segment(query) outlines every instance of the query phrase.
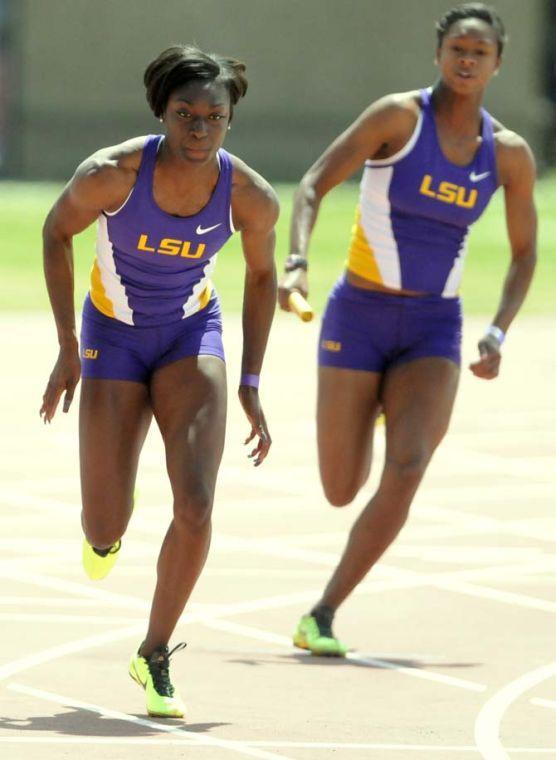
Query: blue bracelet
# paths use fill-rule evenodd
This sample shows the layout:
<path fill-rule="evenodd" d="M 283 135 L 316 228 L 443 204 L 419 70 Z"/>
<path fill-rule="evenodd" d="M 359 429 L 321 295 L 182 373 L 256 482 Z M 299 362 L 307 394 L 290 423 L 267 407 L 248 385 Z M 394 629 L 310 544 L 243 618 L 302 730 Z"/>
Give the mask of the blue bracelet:
<path fill-rule="evenodd" d="M 256 388 L 258 388 L 259 384 L 260 376 L 256 374 L 242 373 L 240 380 L 240 385 L 244 385 Z"/>

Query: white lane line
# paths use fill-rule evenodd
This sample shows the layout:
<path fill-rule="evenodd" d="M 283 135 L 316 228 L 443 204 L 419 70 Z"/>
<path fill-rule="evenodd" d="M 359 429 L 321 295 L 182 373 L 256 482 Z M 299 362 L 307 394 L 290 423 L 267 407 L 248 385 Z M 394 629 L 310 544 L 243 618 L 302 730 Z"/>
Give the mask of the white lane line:
<path fill-rule="evenodd" d="M 550 700 L 539 698 L 533 698 L 530 700 L 532 704 L 552 709 L 556 709 L 556 700 Z"/>
<path fill-rule="evenodd" d="M 1 735 L 0 743 L 15 744 L 96 745 L 125 745 L 146 747 L 153 746 L 157 747 L 166 746 L 185 746 L 208 747 L 212 746 L 205 737 L 201 737 L 196 741 L 186 737 L 178 739 L 155 738 L 68 736 L 30 736 L 9 736 Z M 244 746 L 273 749 L 323 749 L 409 751 L 446 753 L 447 752 L 466 752 L 477 754 L 477 748 L 473 745 L 420 745 L 386 744 L 355 742 L 315 742 L 259 741 L 240 740 Z M 547 748 L 512 747 L 507 750 L 513 754 L 545 754 L 556 757 L 556 747 Z M 280 755 L 280 759 L 284 759 L 284 755 Z"/>
<path fill-rule="evenodd" d="M 145 625 L 147 620 L 147 616 L 143 619 L 137 618 L 105 616 L 83 615 L 75 615 L 51 613 L 0 613 L 0 622 L 30 622 L 60 624 L 69 624 L 73 623 L 77 624 L 98 625 L 120 625 L 134 623 Z"/>
<path fill-rule="evenodd" d="M 347 658 L 352 661 L 366 665 L 370 665 L 374 667 L 392 670 L 396 671 L 402 674 L 447 685 L 461 688 L 469 691 L 482 692 L 486 690 L 487 686 L 483 684 L 453 677 L 427 670 L 405 666 L 401 666 L 393 662 L 366 657 L 352 653 L 348 653 Z"/>
<path fill-rule="evenodd" d="M 365 743 L 330 743 L 308 742 L 294 742 L 280 741 L 272 742 L 254 741 L 248 744 L 252 746 L 283 748 L 350 749 L 368 749 L 402 751 L 433 752 L 471 752 L 477 755 L 477 747 L 466 745 L 462 746 L 452 745 L 445 746 L 433 745 L 417 745 Z M 507 750 L 516 754 L 520 753 L 527 754 L 545 754 L 550 755 L 555 753 L 555 748 L 512 747 Z"/>
<path fill-rule="evenodd" d="M 33 596 L 22 595 L 18 596 L 0 596 L 0 606 L 14 606 L 51 607 L 92 607 L 94 608 L 98 606 L 98 600 L 94 599 L 85 599 L 73 597 L 63 597 Z M 117 606 L 122 606 L 118 603 L 112 602 L 108 603 L 105 599 L 104 604 L 111 604 Z"/>
<path fill-rule="evenodd" d="M 529 561 L 523 561 L 516 564 L 504 564 L 459 570 L 452 573 L 448 573 L 440 577 L 452 578 L 455 580 L 475 580 L 479 581 L 488 580 L 495 580 L 499 578 L 503 580 L 515 580 L 514 576 L 521 580 L 526 576 L 548 573 L 553 573 L 556 569 L 556 554 L 552 553 L 543 556 L 538 559 Z"/>
<path fill-rule="evenodd" d="M 401 541 L 388 548 L 389 555 L 406 559 L 415 559 L 435 564 L 450 565 L 462 565 L 479 568 L 484 565 L 493 565 L 513 562 L 520 563 L 552 560 L 552 564 L 556 564 L 556 558 L 553 552 L 549 555 L 539 546 L 529 546 L 525 547 L 512 545 L 499 546 L 491 544 L 479 545 L 467 542 L 463 544 L 460 538 L 457 543 L 453 542 L 447 544 L 437 542 L 433 543 Z"/>
<path fill-rule="evenodd" d="M 208 617 L 204 617 L 202 621 L 203 625 L 216 630 L 224 631 L 228 633 L 262 641 L 280 646 L 289 648 L 293 654 L 302 650 L 294 650 L 291 638 L 286 636 L 254 627 L 237 623 L 230 621 Z"/>
<path fill-rule="evenodd" d="M 493 568 L 482 568 L 444 573 L 421 573 L 384 564 L 375 568 L 381 575 L 390 576 L 392 580 L 367 581 L 355 590 L 356 594 L 378 593 L 383 591 L 408 588 L 428 585 L 450 591 L 494 600 L 508 604 L 550 612 L 556 612 L 556 603 L 532 596 L 462 582 L 457 578 L 472 577 L 478 581 L 482 573 L 501 572 L 504 568 L 498 565 Z M 77 594 L 126 607 L 148 611 L 150 603 L 133 596 L 113 593 L 80 583 L 34 573 L 0 570 L 0 576 L 12 578 L 18 581 L 69 593 Z M 298 549 L 293 550 L 270 541 L 259 542 L 233 537 L 225 537 L 226 543 L 232 544 L 238 549 L 288 558 L 295 557 L 311 563 L 333 566 L 337 559 L 334 555 Z M 320 597 L 320 589 L 276 598 L 276 607 L 312 601 Z M 234 610 L 234 614 L 261 609 L 259 600 L 243 603 L 243 611 L 233 604 L 229 607 Z M 530 564 L 538 571 L 545 566 L 544 561 Z M 524 564 L 521 570 L 526 573 L 528 566 Z M 514 572 L 518 569 L 513 564 L 510 569 Z M 547 565 L 551 566 L 552 560 L 546 560 Z M 264 609 L 267 601 L 262 600 Z"/>
<path fill-rule="evenodd" d="M 62 657 L 111 642 L 139 636 L 144 633 L 145 623 L 141 622 L 132 626 L 68 642 L 35 653 L 27 657 L 0 665 L 0 681 L 15 674 Z M 202 612 L 196 611 L 183 616 L 179 624 L 186 625 L 202 622 L 208 614 L 212 620 L 218 616 L 227 616 L 256 610 L 273 609 L 282 607 L 297 603 L 301 597 L 306 596 L 310 599 L 314 599 L 317 591 L 312 591 L 286 595 L 281 595 L 225 605 L 205 605 L 196 607 Z"/>
<path fill-rule="evenodd" d="M 552 613 L 556 612 L 556 602 L 549 601 L 544 599 L 514 592 L 505 591 L 481 585 L 477 585 L 453 580 L 443 580 L 441 579 L 431 584 L 435 587 L 475 597 L 479 597 L 500 602 L 514 606 L 527 608 Z"/>
<path fill-rule="evenodd" d="M 548 557 L 541 559 L 517 564 L 486 566 L 475 568 L 408 575 L 414 571 L 398 570 L 392 566 L 382 564 L 375 567 L 369 580 L 363 581 L 356 589 L 354 593 L 368 593 L 431 585 L 438 585 L 439 581 L 476 581 L 481 583 L 501 579 L 506 582 L 520 581 L 526 583 L 531 582 L 537 585 L 541 582 L 538 577 L 530 578 L 534 576 L 553 574 L 556 570 L 556 557 Z M 212 577 L 274 578 L 278 579 L 315 581 L 323 579 L 323 571 L 319 569 L 284 569 L 236 568 L 229 566 L 216 568 L 204 567 L 203 576 Z M 118 568 L 118 576 L 125 577 L 151 576 L 153 569 L 140 565 L 128 566 Z M 544 600 L 531 603 L 534 607 L 543 608 Z M 391 577 L 397 578 L 401 576 L 402 581 L 393 581 Z M 551 579 L 545 578 L 541 581 L 548 584 Z M 537 600 L 537 598 L 529 596 L 525 599 Z"/>
<path fill-rule="evenodd" d="M 460 527 L 465 530 L 471 530 L 475 532 L 479 532 L 511 535 L 553 543 L 556 539 L 553 531 L 540 529 L 534 522 L 530 525 L 531 517 L 527 522 L 523 520 L 507 521 L 483 515 L 450 508 L 450 509 L 430 505 L 422 506 L 417 503 L 415 507 L 415 516 L 433 520 L 437 520 L 452 526 L 456 529 Z M 530 495 L 531 483 L 526 483 L 527 494 L 523 494 L 520 499 Z M 554 490 L 553 484 L 548 484 L 548 488 Z M 548 522 L 553 525 L 553 518 Z"/>
<path fill-rule="evenodd" d="M 8 688 L 13 691 L 31 696 L 65 706 L 92 712 L 111 719 L 124 721 L 133 724 L 150 728 L 161 732 L 174 734 L 199 744 L 207 743 L 207 744 L 241 754 L 245 756 L 258 758 L 262 760 L 290 760 L 285 755 L 272 753 L 261 749 L 252 748 L 238 741 L 220 739 L 205 735 L 201 738 L 194 732 L 180 727 L 162 724 L 152 720 L 145 719 L 132 715 L 50 692 L 29 687 L 14 682 L 8 684 Z"/>
<path fill-rule="evenodd" d="M 139 637 L 144 631 L 145 625 L 143 621 L 142 624 L 119 629 L 72 641 L 43 650 L 29 656 L 0 665 L 0 681 L 10 677 L 15 674 L 56 659 L 88 649 L 97 647 L 105 644 L 123 640 L 135 636 Z"/>
<path fill-rule="evenodd" d="M 499 575 L 503 570 L 503 566 L 498 566 L 437 573 L 422 573 L 390 565 L 382 564 L 374 567 L 384 575 L 399 579 L 399 584 L 395 581 L 373 581 L 365 583 L 356 589 L 354 593 L 370 593 L 397 588 L 407 588 L 426 585 L 472 596 L 486 598 L 512 605 L 550 612 L 556 612 L 556 603 L 528 595 L 503 591 L 460 581 L 459 578 L 471 577 L 478 581 L 482 576 L 494 572 Z M 286 559 L 297 559 L 310 563 L 333 567 L 337 564 L 338 555 L 282 545 L 272 539 L 256 541 L 229 536 L 219 536 L 226 547 L 258 554 L 277 556 Z M 519 565 L 511 564 L 510 572 L 527 572 L 528 567 L 533 571 L 547 571 L 553 567 L 553 559 L 549 557 L 540 561 Z"/>
<path fill-rule="evenodd" d="M 63 745 L 67 744 L 90 745 L 139 745 L 143 747 L 151 746 L 195 746 L 200 745 L 200 742 L 195 742 L 187 738 L 173 739 L 154 739 L 147 737 L 136 738 L 130 737 L 103 737 L 79 736 L 12 736 L 0 735 L 0 743 L 27 744 L 50 744 Z M 23 726 L 20 731 L 27 730 Z"/>
<path fill-rule="evenodd" d="M 69 581 L 58 578 L 37 573 L 29 573 L 24 571 L 0 569 L 0 577 L 9 578 L 17 582 L 68 593 L 83 597 L 87 597 L 112 604 L 148 612 L 150 608 L 150 603 L 135 596 L 107 591 L 84 583 Z"/>
<path fill-rule="evenodd" d="M 39 572 L 42 567 L 54 564 L 58 569 L 60 566 L 60 554 L 53 550 L 49 549 L 48 552 L 42 552 L 38 554 L 34 554 L 31 552 L 0 561 L 0 572 L 8 572 L 17 573 L 21 570 L 26 570 L 31 569 Z"/>
<path fill-rule="evenodd" d="M 483 706 L 477 717 L 475 724 L 475 739 L 477 747 L 485 760 L 508 760 L 508 755 L 500 740 L 500 726 L 504 714 L 511 704 L 525 692 L 542 682 L 556 675 L 556 661 L 549 664 L 528 672 L 508 684 L 493 695 Z"/>
<path fill-rule="evenodd" d="M 400 579 L 399 588 L 404 588 L 407 581 L 407 587 L 422 585 L 438 586 L 450 583 L 449 590 L 472 595 L 487 597 L 515 605 L 528 607 L 551 612 L 556 611 L 556 603 L 527 595 L 510 593 L 464 583 L 457 587 L 451 582 L 469 577 L 478 580 L 493 574 L 502 575 L 507 568 L 508 573 L 548 572 L 554 569 L 555 559 L 549 556 L 529 563 L 506 565 L 497 565 L 486 567 L 436 573 L 421 573 L 382 563 L 374 567 L 373 572 Z M 248 551 L 266 556 L 270 555 L 285 559 L 295 559 L 332 568 L 336 566 L 340 555 L 284 545 L 274 539 L 253 540 L 232 536 L 225 536 L 221 534 L 218 538 L 227 550 Z M 357 588 L 356 593 L 361 591 L 370 592 L 395 588 L 389 581 L 384 581 L 385 586 L 382 590 L 379 585 L 383 581 L 371 581 L 367 587 L 368 582 Z"/>
<path fill-rule="evenodd" d="M 425 670 L 415 667 L 404 666 L 386 660 L 369 657 L 355 652 L 348 652 L 346 659 L 356 664 L 395 671 L 400 674 L 423 680 L 427 680 L 476 692 L 484 692 L 487 687 L 483 684 L 449 676 L 429 670 Z M 301 656 L 312 656 L 308 652 L 293 649 L 292 642 L 289 637 L 254 627 L 219 619 L 211 619 L 207 617 L 202 621 L 207 627 L 246 637 L 264 641 L 282 646 Z"/>

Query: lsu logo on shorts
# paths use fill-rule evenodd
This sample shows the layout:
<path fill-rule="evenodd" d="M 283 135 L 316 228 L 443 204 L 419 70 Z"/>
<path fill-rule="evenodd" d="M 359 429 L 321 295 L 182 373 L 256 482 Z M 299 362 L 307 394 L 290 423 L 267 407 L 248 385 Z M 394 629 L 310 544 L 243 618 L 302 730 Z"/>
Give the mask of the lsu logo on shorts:
<path fill-rule="evenodd" d="M 98 349 L 87 348 L 83 350 L 82 354 L 82 358 L 86 359 L 90 359 L 92 360 L 97 359 L 99 353 Z"/>
<path fill-rule="evenodd" d="M 321 340 L 321 348 L 324 350 L 336 353 L 340 352 L 342 348 L 342 344 L 338 341 L 328 340 Z"/>

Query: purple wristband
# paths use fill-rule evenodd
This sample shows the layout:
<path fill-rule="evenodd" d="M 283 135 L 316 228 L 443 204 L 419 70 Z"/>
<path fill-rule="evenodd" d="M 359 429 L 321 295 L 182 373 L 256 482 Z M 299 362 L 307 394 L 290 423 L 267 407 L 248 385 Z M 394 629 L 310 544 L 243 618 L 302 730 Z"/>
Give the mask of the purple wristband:
<path fill-rule="evenodd" d="M 244 385 L 256 388 L 260 387 L 259 386 L 259 382 L 260 376 L 256 374 L 244 373 L 240 377 L 240 385 Z"/>

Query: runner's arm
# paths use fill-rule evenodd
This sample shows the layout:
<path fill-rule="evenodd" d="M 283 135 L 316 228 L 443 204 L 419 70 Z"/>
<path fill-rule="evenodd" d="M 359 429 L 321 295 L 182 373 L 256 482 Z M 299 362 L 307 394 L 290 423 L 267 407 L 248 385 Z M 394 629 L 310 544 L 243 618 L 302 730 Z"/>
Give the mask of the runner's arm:
<path fill-rule="evenodd" d="M 418 119 L 418 107 L 415 97 L 406 93 L 401 95 L 391 95 L 378 100 L 366 109 L 353 124 L 332 143 L 304 175 L 295 193 L 290 230 L 290 256 L 286 264 L 292 263 L 293 269 L 285 273 L 280 282 L 278 295 L 280 307 L 289 312 L 288 300 L 292 291 L 297 290 L 306 298 L 308 291 L 307 265 L 302 261 L 307 259 L 310 239 L 323 197 L 333 188 L 348 178 L 364 164 L 365 160 L 376 155 L 382 149 L 388 149 L 392 142 L 403 142 L 412 132 Z"/>
<path fill-rule="evenodd" d="M 320 204 L 324 196 L 332 189 L 347 179 L 364 164 L 365 160 L 373 156 L 384 146 L 401 134 L 411 134 L 417 118 L 417 105 L 410 103 L 407 96 L 390 95 L 380 99 L 367 108 L 325 151 L 309 169 L 301 180 L 294 197 L 290 237 L 290 253 L 307 257 L 310 236 L 316 220 Z"/>
<path fill-rule="evenodd" d="M 519 310 L 527 294 L 533 275 L 536 263 L 537 216 L 534 200 L 534 187 L 536 176 L 535 162 L 531 151 L 526 142 L 510 132 L 505 144 L 500 149 L 501 179 L 504 189 L 506 222 L 511 251 L 511 259 L 504 282 L 500 302 L 492 323 L 494 327 L 499 329 L 505 334 Z M 486 334 L 479 342 L 480 359 L 470 367 L 474 374 L 484 379 L 492 379 L 498 375 L 501 358 L 500 350 L 501 344 L 495 336 Z"/>
<path fill-rule="evenodd" d="M 98 216 L 103 209 L 109 209 L 122 198 L 128 177 L 114 166 L 101 164 L 92 157 L 81 164 L 75 174 L 49 212 L 43 227 L 43 260 L 46 283 L 56 325 L 59 345 L 59 356 L 46 388 L 40 412 L 45 422 L 50 422 L 55 413 L 61 395 L 65 392 L 63 411 L 68 412 L 80 374 L 80 365 L 75 322 L 74 297 L 73 236 L 87 228 Z"/>
<path fill-rule="evenodd" d="M 275 236 L 274 228 L 279 212 L 278 201 L 272 188 L 259 176 L 251 171 L 234 194 L 233 211 L 236 227 L 240 230 L 246 267 L 242 321 L 243 327 L 243 348 L 241 374 L 260 375 L 269 333 L 275 311 L 276 295 L 276 272 L 274 258 Z M 250 455 L 254 460 L 255 465 L 259 465 L 267 455 L 271 439 L 259 399 L 258 388 L 240 383 L 239 394 L 241 403 L 251 424 L 251 431 L 246 443 L 258 436 L 258 444 Z"/>

